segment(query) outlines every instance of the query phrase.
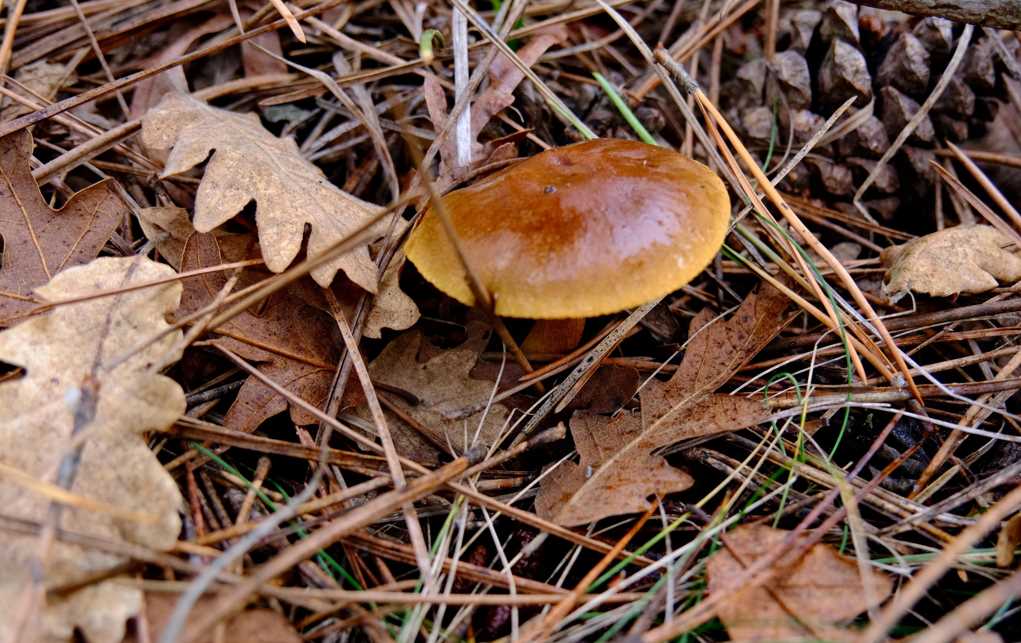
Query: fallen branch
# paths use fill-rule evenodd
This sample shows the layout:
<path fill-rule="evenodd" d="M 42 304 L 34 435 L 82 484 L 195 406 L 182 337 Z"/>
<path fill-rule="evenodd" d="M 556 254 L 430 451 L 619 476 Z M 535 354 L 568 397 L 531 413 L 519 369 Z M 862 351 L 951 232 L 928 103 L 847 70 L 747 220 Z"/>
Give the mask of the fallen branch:
<path fill-rule="evenodd" d="M 850 0 L 856 4 L 864 5 L 911 14 L 925 16 L 936 16 L 963 23 L 969 23 L 981 26 L 1012 30 L 1021 29 L 1021 4 L 1014 0 L 957 0 L 951 3 L 944 0 Z"/>

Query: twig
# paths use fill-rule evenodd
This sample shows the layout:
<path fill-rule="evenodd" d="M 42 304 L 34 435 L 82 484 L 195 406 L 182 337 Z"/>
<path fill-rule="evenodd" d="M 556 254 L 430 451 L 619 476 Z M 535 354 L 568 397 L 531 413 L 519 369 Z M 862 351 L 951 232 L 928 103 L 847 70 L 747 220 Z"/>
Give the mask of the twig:
<path fill-rule="evenodd" d="M 472 160 L 472 141 L 471 122 L 472 118 L 470 103 L 471 97 L 468 93 L 469 76 L 467 39 L 468 37 L 467 20 L 464 14 L 460 9 L 455 7 L 452 11 L 452 44 L 454 56 L 455 101 L 465 101 L 465 106 L 457 118 L 454 137 L 455 151 L 455 165 L 454 170 L 456 175 L 470 167 Z"/>
<path fill-rule="evenodd" d="M 16 32 L 28 0 L 18 0 L 9 11 L 5 22 L 5 26 L 2 44 L 0 44 L 0 76 L 4 75 L 8 72 Z"/>
<path fill-rule="evenodd" d="M 389 427 L 357 344 L 340 304 L 331 290 L 325 289 L 325 293 L 333 316 L 341 333 L 346 349 L 367 401 L 387 462 L 388 468 L 396 489 L 403 489 L 407 483 Z M 408 530 L 410 540 L 415 551 L 419 569 L 427 583 L 429 578 L 429 554 L 417 515 L 413 505 L 409 503 L 401 507 Z"/>
<path fill-rule="evenodd" d="M 989 27 L 1011 30 L 1021 29 L 1021 5 L 1015 0 L 956 0 L 949 2 L 942 0 L 850 0 L 854 3 L 889 10 L 925 16 L 934 16 L 960 22 Z"/>

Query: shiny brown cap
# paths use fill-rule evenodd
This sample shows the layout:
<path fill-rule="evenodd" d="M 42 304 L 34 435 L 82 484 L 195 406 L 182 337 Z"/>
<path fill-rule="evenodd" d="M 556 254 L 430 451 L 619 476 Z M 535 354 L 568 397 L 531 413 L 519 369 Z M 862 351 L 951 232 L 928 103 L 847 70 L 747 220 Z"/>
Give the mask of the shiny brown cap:
<path fill-rule="evenodd" d="M 495 300 L 495 313 L 501 316 L 550 319 L 598 316 L 633 307 L 669 293 L 688 283 L 709 264 L 723 243 L 729 226 L 730 200 L 722 180 L 706 166 L 671 150 L 633 141 L 598 139 L 544 152 L 474 184 L 449 193 L 442 199 L 470 264 Z M 462 267 L 436 213 L 430 209 L 407 241 L 406 254 L 424 277 L 442 291 L 468 306 L 475 302 Z"/>

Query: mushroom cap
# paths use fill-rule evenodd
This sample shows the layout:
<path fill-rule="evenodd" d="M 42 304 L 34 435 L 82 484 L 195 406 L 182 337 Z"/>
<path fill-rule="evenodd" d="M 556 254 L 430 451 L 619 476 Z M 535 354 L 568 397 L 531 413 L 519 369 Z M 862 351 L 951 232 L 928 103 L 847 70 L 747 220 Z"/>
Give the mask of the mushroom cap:
<path fill-rule="evenodd" d="M 721 246 L 729 228 L 730 199 L 721 178 L 704 165 L 668 149 L 628 140 L 598 139 L 543 152 L 442 198 L 470 266 L 494 298 L 496 315 L 540 319 L 591 317 L 634 307 L 667 294 L 688 283 L 709 264 Z M 421 274 L 440 290 L 469 306 L 475 303 L 462 266 L 437 214 L 430 208 L 411 235 L 404 250 Z"/>

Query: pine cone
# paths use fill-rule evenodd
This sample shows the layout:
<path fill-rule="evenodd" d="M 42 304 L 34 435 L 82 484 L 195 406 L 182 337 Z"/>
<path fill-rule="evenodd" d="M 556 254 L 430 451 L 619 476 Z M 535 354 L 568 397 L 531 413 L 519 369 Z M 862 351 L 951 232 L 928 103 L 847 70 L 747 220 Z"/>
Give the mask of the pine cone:
<path fill-rule="evenodd" d="M 833 0 L 820 11 L 812 9 L 788 9 L 780 15 L 777 53 L 770 63 L 758 58 L 742 62 L 721 90 L 721 107 L 763 157 L 771 138 L 775 147 L 806 142 L 838 105 L 853 97 L 856 110 L 872 104 L 873 113 L 857 130 L 805 160 L 806 171 L 792 174 L 783 187 L 835 204 L 846 203 L 928 97 L 943 74 L 957 44 L 962 27 L 941 18 L 917 19 L 873 10 L 840 0 Z M 879 217 L 893 216 L 892 201 L 903 207 L 917 207 L 919 199 L 930 206 L 936 177 L 928 163 L 936 157 L 933 150 L 945 141 L 959 143 L 984 136 L 1001 105 L 1008 71 L 992 35 L 976 30 L 963 62 L 938 100 L 918 124 L 894 159 L 880 169 L 864 199 Z M 1017 40 L 1005 39 L 1009 53 L 1016 56 Z"/>

